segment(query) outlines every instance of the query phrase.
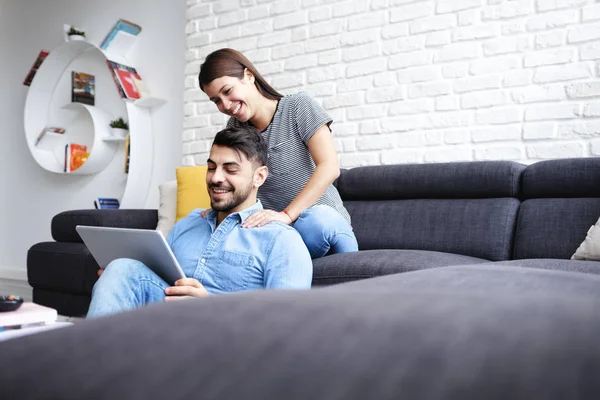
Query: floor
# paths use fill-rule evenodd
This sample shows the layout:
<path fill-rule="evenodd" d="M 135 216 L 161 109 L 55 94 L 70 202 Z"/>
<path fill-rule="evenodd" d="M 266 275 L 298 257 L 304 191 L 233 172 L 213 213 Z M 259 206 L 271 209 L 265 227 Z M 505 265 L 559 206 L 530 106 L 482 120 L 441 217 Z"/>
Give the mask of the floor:
<path fill-rule="evenodd" d="M 32 290 L 28 283 L 25 281 L 18 280 L 0 279 L 0 295 L 10 295 L 10 294 L 22 297 L 26 301 L 32 301 Z"/>

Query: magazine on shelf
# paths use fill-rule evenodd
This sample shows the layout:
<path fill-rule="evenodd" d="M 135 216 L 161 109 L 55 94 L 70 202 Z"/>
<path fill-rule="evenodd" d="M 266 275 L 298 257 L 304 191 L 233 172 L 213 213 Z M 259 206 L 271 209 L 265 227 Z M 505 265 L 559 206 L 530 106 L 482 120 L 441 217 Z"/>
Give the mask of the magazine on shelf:
<path fill-rule="evenodd" d="M 89 153 L 86 145 L 83 145 L 74 143 L 70 143 L 65 146 L 65 153 L 64 172 L 72 172 L 76 170 L 82 166 L 87 160 L 89 156 Z"/>
<path fill-rule="evenodd" d="M 119 19 L 101 43 L 100 48 L 108 54 L 113 54 L 121 56 L 126 55 L 135 41 L 142 28 L 138 25 L 134 23 L 123 19 Z"/>
<path fill-rule="evenodd" d="M 30 86 L 37 71 L 40 67 L 45 58 L 49 55 L 49 51 L 45 50 L 41 50 L 37 58 L 29 72 L 26 77 L 23 83 L 26 86 Z"/>
<path fill-rule="evenodd" d="M 118 199 L 114 198 L 99 198 L 93 202 L 96 209 L 119 209 L 120 205 L 120 203 Z"/>
<path fill-rule="evenodd" d="M 94 105 L 95 93 L 95 76 L 90 74 L 83 73 L 75 71 L 72 71 L 72 102 L 78 102 L 90 105 Z"/>
<path fill-rule="evenodd" d="M 141 98 L 150 96 L 150 91 L 147 84 L 143 80 L 134 78 L 133 81 L 138 92 Z"/>
<path fill-rule="evenodd" d="M 142 80 L 135 68 L 110 60 L 107 60 L 107 64 L 119 93 L 122 98 L 126 100 L 135 100 L 141 97 L 140 91 L 138 90 L 135 82 Z"/>
<path fill-rule="evenodd" d="M 116 71 L 120 83 L 123 88 L 127 98 L 127 99 L 138 100 L 141 96 L 135 84 L 135 80 L 142 80 L 137 74 L 138 73 L 118 68 Z"/>

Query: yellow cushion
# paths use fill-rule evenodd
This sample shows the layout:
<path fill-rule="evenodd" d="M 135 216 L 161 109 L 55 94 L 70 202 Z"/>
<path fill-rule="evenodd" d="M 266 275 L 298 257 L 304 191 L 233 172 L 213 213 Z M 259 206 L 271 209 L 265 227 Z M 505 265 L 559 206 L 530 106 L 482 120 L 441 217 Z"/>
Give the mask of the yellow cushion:
<path fill-rule="evenodd" d="M 207 191 L 206 182 L 206 176 L 207 166 L 194 166 L 190 167 L 182 167 L 176 168 L 177 190 L 176 222 L 185 217 L 193 210 L 199 208 L 210 208 L 210 199 Z"/>

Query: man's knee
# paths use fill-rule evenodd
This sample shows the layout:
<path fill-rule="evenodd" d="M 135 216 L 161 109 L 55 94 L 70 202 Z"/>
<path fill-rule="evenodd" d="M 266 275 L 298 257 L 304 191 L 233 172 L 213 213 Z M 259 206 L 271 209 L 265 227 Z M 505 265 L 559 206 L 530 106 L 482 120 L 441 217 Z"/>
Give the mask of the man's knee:
<path fill-rule="evenodd" d="M 98 281 L 99 284 L 110 281 L 112 285 L 119 282 L 124 282 L 139 276 L 144 273 L 147 268 L 144 264 L 139 261 L 131 259 L 122 258 L 114 260 L 108 264 Z"/>

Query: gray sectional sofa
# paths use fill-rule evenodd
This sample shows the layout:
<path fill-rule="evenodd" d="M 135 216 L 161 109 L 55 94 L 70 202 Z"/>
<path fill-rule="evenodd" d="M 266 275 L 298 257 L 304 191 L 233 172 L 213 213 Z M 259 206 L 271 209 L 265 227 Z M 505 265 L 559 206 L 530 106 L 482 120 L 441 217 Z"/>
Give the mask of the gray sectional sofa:
<path fill-rule="evenodd" d="M 503 161 L 361 167 L 343 171 L 336 184 L 350 214 L 359 245 L 360 252 L 327 256 L 314 261 L 314 287 L 318 287 L 392 274 L 446 266 L 492 264 L 595 273 L 600 272 L 600 262 L 569 260 L 586 235 L 587 230 L 600 216 L 600 158 L 580 158 L 538 162 L 529 166 Z M 61 315 L 85 316 L 90 299 L 91 290 L 97 278 L 97 265 L 74 229 L 77 224 L 154 229 L 157 223 L 157 210 L 76 210 L 57 214 L 52 221 L 52 234 L 55 241 L 35 244 L 29 251 L 27 261 L 29 283 L 33 288 L 34 301 L 57 309 Z"/>
<path fill-rule="evenodd" d="M 540 162 L 527 167 L 505 162 L 367 167 L 344 171 L 337 184 L 351 214 L 361 250 L 357 253 L 328 256 L 315 261 L 315 289 L 303 291 L 253 291 L 151 306 L 118 315 L 79 322 L 73 326 L 0 343 L 0 357 L 4 366 L 0 371 L 0 398 L 53 399 L 109 399 L 342 399 L 600 399 L 600 289 L 599 262 L 568 260 L 600 214 L 600 158 Z M 30 252 L 30 260 L 59 248 L 72 250 L 70 268 L 89 268 L 90 276 L 96 269 L 71 232 L 77 222 L 131 226 L 146 218 L 144 227 L 154 224 L 150 211 L 95 212 L 75 211 L 58 215 L 53 222 L 53 237 L 69 241 L 35 245 Z M 73 288 L 93 283 L 81 274 L 71 287 L 58 280 L 44 284 L 39 265 L 29 270 L 30 280 L 41 299 L 54 299 L 38 293 L 90 296 Z"/>
<path fill-rule="evenodd" d="M 360 400 L 369 399 L 552 400 L 600 398 L 600 349 L 598 338 L 600 330 L 600 275 L 516 267 L 490 264 L 453 266 L 408 272 L 305 291 L 257 291 L 155 305 L 114 316 L 78 322 L 73 326 L 0 343 L 0 399 L 163 399 Z"/>
<path fill-rule="evenodd" d="M 337 186 L 348 209 L 361 251 L 356 254 L 340 254 L 314 260 L 314 285 L 324 285 L 377 276 L 443 266 L 478 264 L 489 262 L 538 268 L 600 273 L 600 263 L 595 261 L 573 261 L 569 260 L 586 236 L 587 231 L 600 218 L 600 157 L 543 161 L 527 166 L 510 162 L 484 162 L 413 165 L 397 165 L 357 168 L 346 171 L 339 178 Z"/>

